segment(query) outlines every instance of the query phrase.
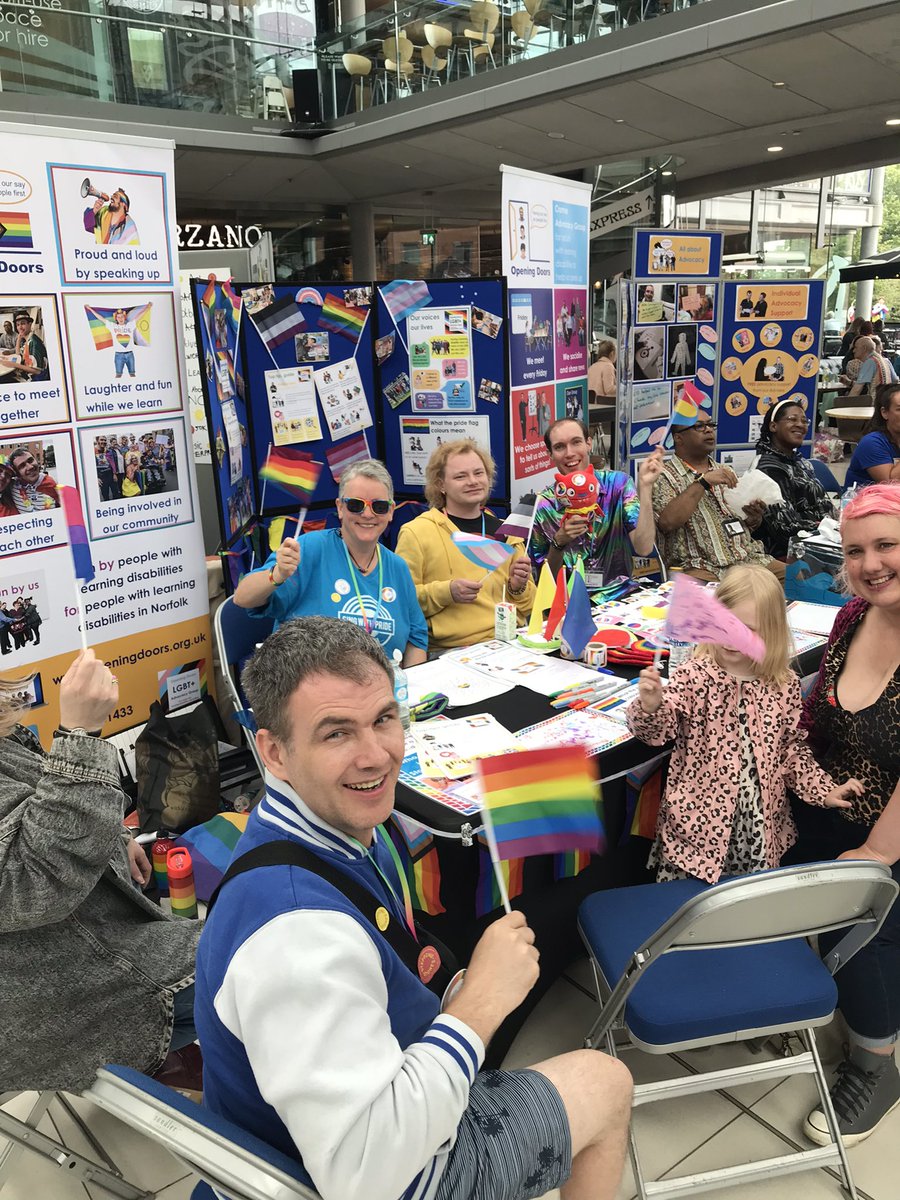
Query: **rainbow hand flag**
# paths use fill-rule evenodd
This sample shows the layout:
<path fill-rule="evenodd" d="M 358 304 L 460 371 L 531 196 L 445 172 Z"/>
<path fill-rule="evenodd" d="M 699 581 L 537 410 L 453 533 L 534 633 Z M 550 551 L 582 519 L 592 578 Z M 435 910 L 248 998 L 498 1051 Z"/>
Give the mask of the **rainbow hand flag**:
<path fill-rule="evenodd" d="M 266 462 L 260 470 L 260 478 L 276 483 L 301 501 L 302 505 L 308 505 L 312 498 L 322 469 L 322 464 L 311 459 L 305 452 L 290 448 L 271 448 Z"/>
<path fill-rule="evenodd" d="M 457 531 L 452 534 L 452 540 L 456 547 L 469 561 L 491 572 L 506 562 L 508 558 L 516 552 L 515 546 L 476 534 L 471 534 Z"/>
<path fill-rule="evenodd" d="M 335 294 L 329 292 L 325 296 L 318 322 L 318 327 L 345 337 L 356 343 L 365 325 L 369 311 L 349 304 Z"/>
<path fill-rule="evenodd" d="M 599 852 L 605 841 L 598 805 L 597 782 L 593 763 L 583 746 L 573 745 L 519 751 L 478 760 L 477 771 L 482 797 L 486 832 L 489 842 L 493 840 L 497 858 L 506 859 L 579 850 Z"/>
<path fill-rule="evenodd" d="M 83 515 L 80 497 L 76 489 L 72 487 L 60 485 L 58 489 L 61 500 L 68 532 L 74 570 L 77 579 L 86 583 L 94 579 L 95 571 Z"/>

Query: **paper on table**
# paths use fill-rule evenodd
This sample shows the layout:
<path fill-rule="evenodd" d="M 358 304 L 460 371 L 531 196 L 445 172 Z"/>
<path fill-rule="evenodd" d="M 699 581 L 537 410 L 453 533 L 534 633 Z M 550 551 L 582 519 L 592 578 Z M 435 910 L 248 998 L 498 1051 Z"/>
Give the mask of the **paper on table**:
<path fill-rule="evenodd" d="M 503 681 L 509 686 L 523 686 L 539 694 L 548 696 L 566 687 L 597 681 L 597 672 L 580 664 L 530 652 L 505 642 L 490 641 L 452 651 L 443 657 Z"/>
<path fill-rule="evenodd" d="M 839 609 L 835 606 L 796 601 L 789 605 L 787 610 L 788 622 L 792 630 L 829 636 Z"/>
<path fill-rule="evenodd" d="M 472 774 L 475 759 L 518 749 L 518 745 L 513 735 L 490 714 L 477 714 L 438 723 L 428 722 L 412 727 L 421 774 L 427 778 L 458 779 Z"/>
<path fill-rule="evenodd" d="M 454 661 L 445 655 L 435 660 L 412 667 L 406 670 L 409 692 L 409 702 L 411 706 L 419 703 L 427 693 L 436 693 L 447 695 L 450 708 L 479 703 L 509 691 L 513 685 L 500 678 L 470 668 Z"/>
<path fill-rule="evenodd" d="M 596 754 L 630 739 L 631 735 L 623 724 L 592 708 L 562 713 L 562 714 L 521 730 L 515 736 L 521 750 L 548 746 L 576 744 L 585 745 L 589 754 Z"/>

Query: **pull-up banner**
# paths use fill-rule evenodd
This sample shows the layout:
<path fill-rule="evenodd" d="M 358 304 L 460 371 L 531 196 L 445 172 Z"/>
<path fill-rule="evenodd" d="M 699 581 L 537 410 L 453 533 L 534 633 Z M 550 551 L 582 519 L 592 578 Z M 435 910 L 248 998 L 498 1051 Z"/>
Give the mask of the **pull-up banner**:
<path fill-rule="evenodd" d="M 511 496 L 513 501 L 551 481 L 552 467 L 542 436 L 553 421 L 565 415 L 585 419 L 587 402 L 587 376 L 589 337 L 588 286 L 590 185 L 503 166 L 502 234 L 503 240 L 503 271 L 508 283 L 508 338 L 510 350 Z"/>
<path fill-rule="evenodd" d="M 121 699 L 109 729 L 126 728 L 144 719 L 154 698 L 176 707 L 204 693 L 210 654 L 207 589 L 186 407 L 174 233 L 173 149 L 171 143 L 134 138 L 81 141 L 45 129 L 4 124 L 0 132 L 0 673 L 14 677 L 36 672 L 24 690 L 32 709 L 22 717 L 47 740 L 58 719 L 58 683 L 82 643 L 76 589 L 85 618 L 87 642 L 118 676 Z M 77 488 L 95 570 L 94 580 L 76 584 L 58 488 Z"/>

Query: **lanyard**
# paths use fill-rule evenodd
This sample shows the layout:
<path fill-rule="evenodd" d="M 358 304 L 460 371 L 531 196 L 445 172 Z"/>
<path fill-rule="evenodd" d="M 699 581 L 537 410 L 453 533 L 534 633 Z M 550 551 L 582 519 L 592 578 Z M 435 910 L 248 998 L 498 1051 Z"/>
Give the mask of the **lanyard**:
<path fill-rule="evenodd" d="M 379 877 L 387 889 L 390 896 L 403 910 L 406 923 L 414 940 L 418 941 L 411 900 L 410 886 L 398 852 L 391 838 L 383 826 L 379 826 L 377 830 L 380 840 L 390 855 L 400 887 L 402 895 L 402 902 L 397 895 L 395 887 L 381 869 L 370 847 L 366 849 L 366 854 Z"/>
<path fill-rule="evenodd" d="M 345 542 L 341 540 L 350 573 L 354 586 L 364 627 L 367 633 L 372 633 L 363 602 L 362 595 L 357 578 L 357 573 Z M 382 595 L 383 567 L 380 545 L 376 545 L 376 550 L 378 561 L 378 585 L 376 599 L 376 609 Z"/>

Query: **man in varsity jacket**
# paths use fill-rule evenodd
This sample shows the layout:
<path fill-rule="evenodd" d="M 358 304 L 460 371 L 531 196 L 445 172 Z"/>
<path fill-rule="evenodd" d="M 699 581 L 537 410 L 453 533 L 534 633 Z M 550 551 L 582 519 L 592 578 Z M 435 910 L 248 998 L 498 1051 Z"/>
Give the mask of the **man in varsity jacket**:
<path fill-rule="evenodd" d="M 205 1104 L 301 1162 L 324 1200 L 522 1200 L 562 1187 L 565 1200 L 613 1200 L 621 1177 L 631 1096 L 631 1079 L 621 1063 L 599 1052 L 580 1050 L 539 1063 L 531 1070 L 480 1072 L 487 1043 L 504 1018 L 523 1001 L 539 976 L 533 935 L 519 912 L 491 924 L 475 948 L 466 973 L 451 978 L 447 952 L 414 925 L 405 876 L 380 825 L 390 815 L 404 747 L 390 665 L 378 643 L 356 624 L 309 616 L 286 623 L 255 652 L 242 679 L 259 726 L 258 745 L 266 765 L 266 795 L 253 814 L 201 937 L 197 965 L 196 1022 L 204 1054 Z"/>

